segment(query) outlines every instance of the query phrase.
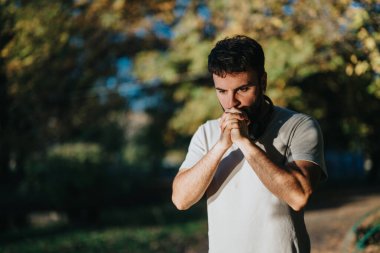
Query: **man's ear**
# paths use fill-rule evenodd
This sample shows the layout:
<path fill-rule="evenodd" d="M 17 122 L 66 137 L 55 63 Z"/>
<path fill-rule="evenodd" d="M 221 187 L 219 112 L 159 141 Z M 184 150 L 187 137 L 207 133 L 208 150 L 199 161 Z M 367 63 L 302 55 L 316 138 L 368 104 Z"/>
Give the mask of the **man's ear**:
<path fill-rule="evenodd" d="M 264 71 L 261 77 L 260 83 L 262 91 L 264 92 L 262 93 L 265 93 L 267 85 L 267 73 Z"/>

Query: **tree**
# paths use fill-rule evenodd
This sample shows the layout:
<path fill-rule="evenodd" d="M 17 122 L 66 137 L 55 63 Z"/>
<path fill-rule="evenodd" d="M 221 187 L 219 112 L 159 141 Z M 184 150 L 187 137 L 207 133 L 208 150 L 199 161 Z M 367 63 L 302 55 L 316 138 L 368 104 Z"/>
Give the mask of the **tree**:
<path fill-rule="evenodd" d="M 4 199 L 1 210 L 11 210 L 1 218 L 1 226 L 11 222 L 8 217 L 17 203 L 28 204 L 20 200 L 24 197 L 22 188 L 25 177 L 25 169 L 36 160 L 44 160 L 50 148 L 56 145 L 75 142 L 99 143 L 111 157 L 121 150 L 125 140 L 119 123 L 121 114 L 127 110 L 127 99 L 121 96 L 117 89 L 107 88 L 107 80 L 115 75 L 117 59 L 121 57 L 131 57 L 140 50 L 147 48 L 165 48 L 166 40 L 153 36 L 151 21 L 146 23 L 146 15 L 154 16 L 166 16 L 174 1 L 144 1 L 142 6 L 140 1 L 50 1 L 44 0 L 32 1 L 10 1 L 2 0 L 0 11 L 1 28 L 0 55 L 0 78 L 1 82 L 0 95 L 1 104 L 0 115 L 1 122 L 0 145 L 0 177 L 2 192 L 10 193 Z M 147 34 L 141 37 L 138 29 L 145 29 Z"/>
<path fill-rule="evenodd" d="M 321 121 L 329 123 L 323 128 L 326 136 L 334 136 L 335 132 L 341 133 L 341 138 L 331 148 L 338 146 L 342 149 L 354 149 L 377 154 L 379 146 L 374 139 L 379 122 L 372 116 L 379 106 L 379 29 L 379 13 L 376 1 L 287 1 L 239 1 L 191 1 L 179 20 L 172 24 L 173 36 L 167 50 L 150 50 L 136 55 L 136 75 L 143 81 L 160 80 L 162 85 L 170 87 L 174 90 L 172 99 L 179 103 L 167 128 L 168 141 L 174 146 L 179 136 L 190 136 L 198 125 L 207 119 L 219 116 L 221 112 L 216 100 L 206 100 L 210 103 L 205 105 L 205 97 L 212 98 L 211 81 L 207 72 L 207 55 L 216 40 L 236 34 L 245 34 L 257 39 L 261 42 L 266 53 L 266 68 L 269 78 L 268 94 L 277 104 L 291 107 L 309 113 Z M 329 91 L 331 101 L 317 95 Z M 346 101 L 333 108 L 331 100 L 338 101 Z M 370 104 L 370 106 L 358 109 L 357 104 Z M 189 111 L 196 115 L 189 120 Z M 330 113 L 339 110 L 339 115 Z M 304 82 L 310 84 L 307 89 Z"/>

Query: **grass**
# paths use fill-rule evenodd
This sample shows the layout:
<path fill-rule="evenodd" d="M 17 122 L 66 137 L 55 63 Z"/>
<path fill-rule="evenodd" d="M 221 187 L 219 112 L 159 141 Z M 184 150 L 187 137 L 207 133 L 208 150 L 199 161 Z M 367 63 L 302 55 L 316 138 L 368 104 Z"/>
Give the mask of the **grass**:
<path fill-rule="evenodd" d="M 106 252 L 119 253 L 132 252 L 136 253 L 159 252 L 173 253 L 182 252 L 190 245 L 196 244 L 206 236 L 206 225 L 205 221 L 193 221 L 187 223 L 175 225 L 163 226 L 156 226 L 140 228 L 121 227 L 117 228 L 108 228 L 100 230 L 90 231 L 75 231 L 62 235 L 56 235 L 43 238 L 26 239 L 20 242 L 9 244 L 1 248 L 1 252 L 8 253 L 51 253 L 59 252 L 64 253 L 78 252 L 87 253 Z"/>
<path fill-rule="evenodd" d="M 113 210 L 104 214 L 102 223 L 92 227 L 84 226 L 76 227 L 67 225 L 43 228 L 27 229 L 0 234 L 0 253 L 72 253 L 94 253 L 98 252 L 107 253 L 126 253 L 130 252 L 135 253 L 147 253 L 151 252 L 160 253 L 173 253 L 184 252 L 194 247 L 207 241 L 207 222 L 205 216 L 204 206 L 198 206 L 186 213 L 177 211 L 167 205 L 161 206 L 153 206 L 126 211 L 120 210 L 117 211 Z"/>

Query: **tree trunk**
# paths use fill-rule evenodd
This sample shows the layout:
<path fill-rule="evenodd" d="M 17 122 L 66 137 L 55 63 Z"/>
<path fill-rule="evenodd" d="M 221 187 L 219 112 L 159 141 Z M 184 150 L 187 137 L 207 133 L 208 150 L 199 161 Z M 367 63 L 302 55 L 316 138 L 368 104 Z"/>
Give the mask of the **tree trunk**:
<path fill-rule="evenodd" d="M 9 130 L 8 124 L 9 114 L 8 116 L 9 101 L 8 94 L 7 90 L 8 86 L 6 78 L 4 71 L 4 60 L 0 57 L 0 183 L 4 183 L 4 182 L 8 181 L 10 174 L 9 166 L 10 160 L 10 145 L 8 133 L 8 128 Z"/>

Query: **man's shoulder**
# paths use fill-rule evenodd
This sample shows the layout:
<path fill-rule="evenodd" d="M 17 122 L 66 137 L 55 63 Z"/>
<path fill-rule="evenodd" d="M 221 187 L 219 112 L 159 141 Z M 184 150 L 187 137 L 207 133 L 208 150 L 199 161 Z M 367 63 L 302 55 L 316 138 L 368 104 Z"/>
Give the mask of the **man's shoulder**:
<path fill-rule="evenodd" d="M 202 124 L 202 127 L 211 128 L 219 127 L 219 119 L 211 119 L 209 120 L 208 120 Z"/>
<path fill-rule="evenodd" d="M 199 128 L 205 135 L 210 137 L 216 135 L 214 134 L 218 135 L 220 132 L 220 128 L 219 119 L 210 119 L 212 120 L 208 120 L 202 124 Z"/>
<path fill-rule="evenodd" d="M 314 120 L 310 115 L 292 110 L 290 109 L 278 106 L 275 106 L 274 108 L 275 114 L 277 119 L 281 119 L 283 122 L 294 123 L 303 121 Z"/>
<path fill-rule="evenodd" d="M 319 124 L 314 118 L 307 114 L 281 107 L 275 106 L 274 111 L 275 112 L 271 126 L 272 130 L 276 133 L 281 133 L 281 135 L 286 136 L 291 135 L 294 131 L 298 130 L 303 131 L 314 129 L 318 131 L 320 130 Z"/>
<path fill-rule="evenodd" d="M 209 148 L 213 146 L 219 138 L 220 136 L 220 132 L 219 121 L 218 119 L 214 119 L 212 120 L 208 120 L 199 126 L 197 130 L 194 134 L 192 139 L 194 143 L 197 142 L 199 146 L 200 145 L 204 146 L 205 145 Z"/>

